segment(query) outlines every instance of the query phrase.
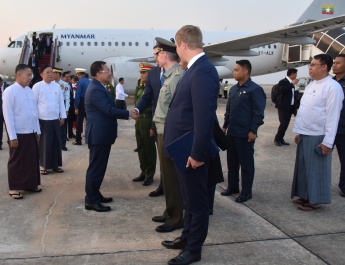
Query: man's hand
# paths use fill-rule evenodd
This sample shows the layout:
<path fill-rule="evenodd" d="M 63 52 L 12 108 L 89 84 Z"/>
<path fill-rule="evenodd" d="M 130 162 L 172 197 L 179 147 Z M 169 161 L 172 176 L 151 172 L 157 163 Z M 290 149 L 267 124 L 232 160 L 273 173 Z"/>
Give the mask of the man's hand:
<path fill-rule="evenodd" d="M 134 109 L 130 111 L 130 117 L 135 120 L 137 120 L 139 115 L 138 111 L 135 109 Z"/>
<path fill-rule="evenodd" d="M 67 111 L 66 111 L 66 115 L 67 117 L 69 112 Z"/>
<path fill-rule="evenodd" d="M 18 147 L 18 140 L 16 139 L 12 140 L 10 140 L 10 148 L 13 148 L 14 149 Z"/>
<path fill-rule="evenodd" d="M 297 79 L 293 79 L 292 82 L 292 84 L 295 85 L 298 83 L 299 79 L 295 78 Z"/>
<path fill-rule="evenodd" d="M 332 152 L 332 149 L 322 144 L 317 145 L 320 146 L 322 150 L 322 154 L 325 156 Z"/>
<path fill-rule="evenodd" d="M 252 142 L 255 141 L 256 137 L 256 134 L 252 133 L 254 132 L 249 132 L 248 135 L 248 142 Z"/>
<path fill-rule="evenodd" d="M 37 134 L 36 135 L 37 142 L 41 141 L 40 140 L 40 136 L 41 135 Z"/>
<path fill-rule="evenodd" d="M 75 114 L 78 115 L 79 113 L 78 109 L 75 109 Z"/>
<path fill-rule="evenodd" d="M 64 122 L 64 119 L 60 119 L 59 123 L 60 121 L 60 126 L 63 126 Z"/>
<path fill-rule="evenodd" d="M 150 137 L 154 137 L 155 134 L 153 129 L 150 129 Z"/>
<path fill-rule="evenodd" d="M 224 134 L 226 134 L 227 128 L 221 128 Z"/>
<path fill-rule="evenodd" d="M 299 135 L 296 135 L 294 139 L 294 140 L 297 145 L 298 143 L 300 139 L 299 140 Z"/>
<path fill-rule="evenodd" d="M 187 169 L 190 165 L 193 169 L 197 169 L 196 168 L 201 166 L 205 163 L 204 162 L 200 162 L 193 159 L 193 158 L 189 156 L 187 162 L 186 167 Z"/>

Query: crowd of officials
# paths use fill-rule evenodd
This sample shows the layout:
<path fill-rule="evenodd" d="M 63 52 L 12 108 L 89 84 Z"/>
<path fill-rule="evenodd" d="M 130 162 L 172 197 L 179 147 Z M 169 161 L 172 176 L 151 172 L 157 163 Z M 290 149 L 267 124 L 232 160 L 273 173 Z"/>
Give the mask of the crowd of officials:
<path fill-rule="evenodd" d="M 10 149 L 8 169 L 9 195 L 15 199 L 22 199 L 21 189 L 40 193 L 40 174 L 45 175 L 51 170 L 62 174 L 62 151 L 67 151 L 66 140 L 75 137 L 74 145 L 82 145 L 83 122 L 86 117 L 85 141 L 89 149 L 89 165 L 86 172 L 85 197 L 85 209 L 100 212 L 110 211 L 112 207 L 104 205 L 114 200 L 110 197 L 105 197 L 100 191 L 111 149 L 117 137 L 117 119 L 134 119 L 138 154 L 141 173 L 133 180 L 147 186 L 152 184 L 156 169 L 157 151 L 160 164 L 160 185 L 150 196 L 165 195 L 166 209 L 161 215 L 152 217 L 152 221 L 162 223 L 155 228 L 157 232 L 164 233 L 183 228 L 181 235 L 177 239 L 163 241 L 162 246 L 171 249 L 182 249 L 179 255 L 168 261 L 168 264 L 183 265 L 199 261 L 208 230 L 209 215 L 212 215 L 216 184 L 224 180 L 218 149 L 227 150 L 228 188 L 220 194 L 226 196 L 238 194 L 235 200 L 239 204 L 251 199 L 255 171 L 254 162 L 254 146 L 259 127 L 264 123 L 264 112 L 266 104 L 265 90 L 250 79 L 252 67 L 248 60 L 237 60 L 233 73 L 237 83 L 229 89 L 226 81 L 223 97 L 228 98 L 224 118 L 224 124 L 220 127 L 216 114 L 219 91 L 219 79 L 215 67 L 210 63 L 202 49 L 202 34 L 198 27 L 188 25 L 181 28 L 176 34 L 176 41 L 156 38 L 157 45 L 153 47 L 153 55 L 157 66 L 147 63 L 139 63 L 139 76 L 134 99 L 135 109 L 127 110 L 123 85 L 125 80 L 121 77 L 116 88 L 111 85 L 111 72 L 104 61 L 95 61 L 90 68 L 91 81 L 87 76 L 86 69 L 76 68 L 76 76 L 71 76 L 71 72 L 45 65 L 38 70 L 42 80 L 29 87 L 35 70 L 32 66 L 36 54 L 31 55 L 29 64 L 20 64 L 15 68 L 16 82 L 5 89 L 0 78 L 3 108 Z M 283 139 L 292 115 L 297 115 L 293 129 L 297 146 L 295 166 L 291 195 L 299 210 L 310 211 L 331 202 L 331 155 L 333 144 L 337 146 L 341 165 L 340 188 L 341 196 L 345 196 L 345 111 L 342 110 L 345 84 L 345 56 L 339 55 L 333 60 L 329 55 L 319 54 L 314 57 L 309 67 L 309 74 L 315 80 L 306 88 L 297 112 L 295 101 L 295 85 L 297 81 L 297 69 L 288 69 L 286 78 L 279 82 L 276 106 L 280 123 L 274 142 L 276 146 L 290 145 Z M 335 76 L 333 80 L 329 75 L 332 65 Z M 76 120 L 76 134 L 73 133 L 73 125 Z"/>

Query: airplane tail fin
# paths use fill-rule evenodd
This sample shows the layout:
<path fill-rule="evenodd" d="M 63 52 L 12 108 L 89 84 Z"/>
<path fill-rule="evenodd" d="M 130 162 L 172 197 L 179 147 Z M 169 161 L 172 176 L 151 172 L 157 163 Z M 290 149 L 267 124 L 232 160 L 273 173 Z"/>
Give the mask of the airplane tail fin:
<path fill-rule="evenodd" d="M 297 21 L 296 23 L 305 21 L 310 20 L 320 20 L 338 16 L 343 15 L 345 12 L 345 1 L 343 0 L 314 0 L 301 16 Z"/>

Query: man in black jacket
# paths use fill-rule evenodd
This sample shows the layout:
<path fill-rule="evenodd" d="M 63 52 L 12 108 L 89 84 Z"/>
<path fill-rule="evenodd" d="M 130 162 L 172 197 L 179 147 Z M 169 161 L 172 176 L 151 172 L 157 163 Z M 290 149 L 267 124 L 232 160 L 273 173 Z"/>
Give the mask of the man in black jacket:
<path fill-rule="evenodd" d="M 285 133 L 289 125 L 290 120 L 292 114 L 296 114 L 295 111 L 294 103 L 295 85 L 298 81 L 297 76 L 297 72 L 298 70 L 294 68 L 290 68 L 287 72 L 287 77 L 279 81 L 278 86 L 278 97 L 277 102 L 275 106 L 278 110 L 278 114 L 280 125 L 279 125 L 277 133 L 275 137 L 274 142 L 276 146 L 289 145 L 284 139 Z"/>

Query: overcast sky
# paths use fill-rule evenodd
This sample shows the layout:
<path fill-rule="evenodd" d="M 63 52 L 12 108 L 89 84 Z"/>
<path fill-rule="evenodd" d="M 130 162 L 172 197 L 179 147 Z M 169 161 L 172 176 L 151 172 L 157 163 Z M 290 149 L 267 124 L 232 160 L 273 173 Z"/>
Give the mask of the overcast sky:
<path fill-rule="evenodd" d="M 0 38 L 0 46 L 7 46 L 9 37 L 14 38 L 29 31 L 48 29 L 56 25 L 56 28 L 113 28 L 148 29 L 152 28 L 159 29 L 169 29 L 176 30 L 186 24 L 198 25 L 203 30 L 216 30 L 262 32 L 281 28 L 296 21 L 313 0 L 291 0 L 287 1 L 275 0 L 235 0 L 175 0 L 171 1 L 135 0 L 102 0 L 98 1 L 92 0 L 62 0 L 58 1 L 36 0 L 29 1 L 25 0 L 6 0 L 1 3 L 0 23 L 1 27 Z"/>

